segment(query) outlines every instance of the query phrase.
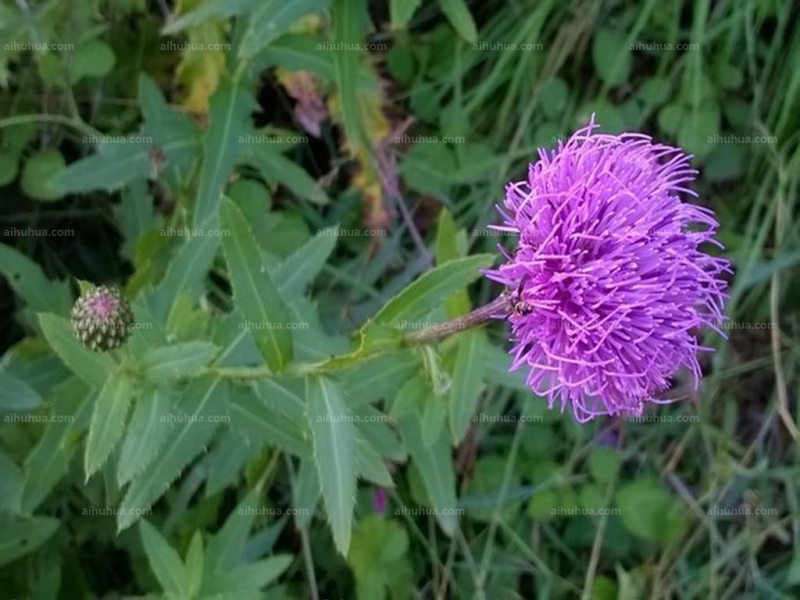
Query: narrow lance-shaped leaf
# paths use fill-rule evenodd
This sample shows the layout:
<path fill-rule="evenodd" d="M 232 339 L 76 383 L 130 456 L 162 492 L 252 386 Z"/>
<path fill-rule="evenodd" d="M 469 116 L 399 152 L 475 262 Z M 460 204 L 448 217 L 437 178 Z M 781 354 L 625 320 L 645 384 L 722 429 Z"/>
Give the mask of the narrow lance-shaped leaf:
<path fill-rule="evenodd" d="M 170 546 L 158 530 L 147 521 L 143 519 L 140 523 L 140 532 L 145 552 L 152 570 L 163 590 L 168 594 L 174 597 L 190 597 L 187 582 L 187 576 L 186 569 L 176 550 Z"/>
<path fill-rule="evenodd" d="M 146 299 L 149 308 L 154 316 L 165 322 L 171 306 L 181 295 L 186 294 L 193 300 L 199 297 L 203 289 L 206 276 L 211 266 L 219 244 L 218 238 L 207 236 L 193 236 L 182 243 L 172 260 L 163 279 L 158 284 L 155 291 Z"/>
<path fill-rule="evenodd" d="M 442 11 L 462 38 L 470 43 L 475 43 L 477 39 L 477 32 L 474 20 L 470 13 L 465 0 L 439 0 Z"/>
<path fill-rule="evenodd" d="M 357 92 L 358 65 L 359 53 L 348 49 L 356 47 L 360 40 L 360 26 L 366 10 L 365 0 L 333 0 L 334 39 L 337 45 L 334 55 L 337 89 L 340 95 L 341 109 L 348 146 L 353 154 L 357 153 L 361 148 L 369 145 L 368 137 L 361 119 L 362 112 Z"/>
<path fill-rule="evenodd" d="M 319 231 L 315 236 L 277 266 L 274 272 L 275 279 L 278 283 L 281 292 L 285 298 L 291 298 L 302 295 L 306 288 L 323 267 L 334 248 L 338 237 L 338 226 Z"/>
<path fill-rule="evenodd" d="M 208 545 L 206 556 L 206 566 L 210 573 L 223 571 L 241 564 L 244 560 L 244 547 L 255 520 L 259 503 L 260 487 L 250 490 L 247 494 L 230 514 L 221 529 L 212 538 Z"/>
<path fill-rule="evenodd" d="M 68 315 L 72 302 L 67 282 L 49 280 L 39 265 L 14 248 L 0 243 L 0 272 L 4 275 L 12 289 L 27 304 L 28 308 L 34 312 L 50 312 L 61 315 Z"/>
<path fill-rule="evenodd" d="M 290 313 L 270 275 L 264 267 L 260 251 L 251 231 L 242 213 L 232 200 L 225 198 L 222 203 L 220 213 L 220 224 L 223 229 L 230 231 L 231 235 L 224 238 L 223 244 L 236 305 L 245 319 L 256 325 L 256 330 L 253 334 L 259 350 L 271 369 L 281 371 L 292 358 L 292 337 L 289 325 Z"/>
<path fill-rule="evenodd" d="M 171 391 L 164 388 L 158 388 L 150 392 L 143 394 L 137 400 L 122 448 L 117 469 L 117 480 L 119 486 L 123 486 L 147 467 L 157 455 L 173 429 L 173 424 L 167 419 L 172 409 Z"/>
<path fill-rule="evenodd" d="M 51 347 L 68 368 L 89 384 L 99 387 L 104 385 L 110 372 L 116 367 L 113 361 L 108 355 L 90 350 L 81 344 L 75 336 L 68 320 L 52 314 L 39 314 L 39 321 L 45 336 Z"/>
<path fill-rule="evenodd" d="M 185 560 L 188 596 L 192 598 L 196 597 L 200 591 L 203 581 L 204 561 L 204 553 L 203 540 L 200 531 L 196 530 L 191 540 Z"/>
<path fill-rule="evenodd" d="M 357 477 L 356 432 L 341 391 L 337 383 L 325 377 L 314 376 L 307 379 L 307 399 L 309 422 L 314 441 L 314 458 L 316 463 L 326 510 L 336 546 L 342 555 L 347 556 L 352 530 L 352 521 L 355 504 L 356 481 Z"/>
<path fill-rule="evenodd" d="M 436 442 L 426 449 L 423 442 L 421 425 L 417 418 L 409 418 L 401 420 L 401 425 L 406 444 L 412 459 L 421 474 L 428 498 L 433 508 L 437 510 L 436 518 L 443 531 L 450 536 L 454 534 L 457 524 L 457 518 L 455 514 L 457 505 L 455 485 L 455 475 L 450 446 L 445 436 L 440 436 Z"/>
<path fill-rule="evenodd" d="M 319 476 L 315 461 L 311 460 L 303 460 L 300 464 L 294 486 L 293 491 L 293 503 L 296 510 L 295 517 L 295 523 L 297 528 L 307 527 L 311 521 L 315 512 L 321 496 L 321 490 Z"/>
<path fill-rule="evenodd" d="M 204 159 L 199 178 L 197 197 L 194 210 L 194 227 L 202 229 L 213 228 L 217 219 L 219 202 L 230 174 L 234 167 L 241 149 L 240 138 L 249 123 L 249 115 L 256 107 L 255 102 L 246 90 L 230 81 L 224 80 L 219 86 L 210 100 L 209 118 L 210 122 L 209 127 L 203 138 Z"/>
<path fill-rule="evenodd" d="M 250 389 L 243 386 L 234 386 L 232 394 L 233 398 L 231 406 L 231 424 L 234 429 L 244 435 L 252 442 L 263 442 L 280 448 L 301 457 L 308 457 L 311 453 L 309 445 L 304 436 L 304 431 L 300 427 L 274 408 L 270 403 L 259 397 Z"/>
<path fill-rule="evenodd" d="M 207 20 L 211 17 L 215 17 L 221 19 L 225 19 L 246 12 L 264 0 L 208 0 L 210 1 L 196 4 L 194 9 L 188 11 L 173 20 L 169 21 L 163 29 L 161 34 L 168 35 L 172 35 Z"/>
<path fill-rule="evenodd" d="M 320 205 L 328 204 L 329 200 L 319 183 L 312 178 L 304 169 L 284 156 L 270 145 L 253 142 L 247 144 L 243 156 L 243 161 L 257 169 L 268 182 L 285 186 L 299 197 Z"/>
<path fill-rule="evenodd" d="M 390 17 L 392 29 L 405 29 L 408 23 L 417 9 L 421 4 L 422 0 L 391 0 L 390 5 Z"/>
<path fill-rule="evenodd" d="M 262 0 L 251 14 L 248 26 L 238 53 L 241 58 L 248 58 L 254 56 L 279 36 L 288 31 L 291 25 L 303 16 L 309 13 L 322 10 L 326 7 L 327 2 L 323 0 L 293 0 L 289 3 L 282 0 Z"/>
<path fill-rule="evenodd" d="M 262 588 L 276 579 L 289 567 L 293 560 L 293 555 L 281 554 L 263 559 L 251 564 L 244 565 L 234 569 L 217 574 L 204 585 L 203 591 L 205 595 L 213 597 L 229 597 L 222 594 L 229 593 L 231 598 L 261 598 L 265 594 L 257 592 Z"/>
<path fill-rule="evenodd" d="M 483 380 L 486 370 L 486 340 L 484 332 L 480 330 L 471 330 L 458 334 L 458 342 L 449 395 L 449 422 L 454 444 L 460 443 L 470 426 L 471 418 L 474 413 L 482 390 Z"/>
<path fill-rule="evenodd" d="M 381 323 L 394 323 L 407 319 L 417 318 L 426 314 L 452 295 L 455 291 L 468 285 L 479 277 L 482 269 L 490 266 L 494 260 L 493 255 L 477 255 L 449 261 L 428 271 L 393 298 L 374 316 L 364 329 L 367 334 Z"/>
<path fill-rule="evenodd" d="M 142 361 L 142 367 L 145 375 L 149 380 L 157 383 L 190 376 L 196 374 L 202 366 L 209 362 L 217 352 L 217 347 L 209 342 L 193 341 L 153 349 L 146 354 Z"/>
<path fill-rule="evenodd" d="M 125 375 L 117 371 L 111 371 L 103 388 L 100 391 L 95 405 L 88 436 L 85 453 L 85 471 L 87 480 L 104 464 L 123 432 L 125 420 L 134 391 L 133 382 Z"/>
<path fill-rule="evenodd" d="M 436 261 L 438 265 L 463 257 L 466 252 L 466 237 L 457 228 L 452 216 L 448 210 L 444 208 L 439 216 L 436 238 Z M 470 309 L 470 301 L 466 289 L 461 289 L 445 302 L 445 311 L 449 319 L 467 313 Z"/>
<path fill-rule="evenodd" d="M 124 530 L 139 519 L 143 511 L 151 506 L 166 490 L 169 485 L 179 474 L 203 449 L 210 440 L 224 415 L 228 413 L 228 389 L 226 383 L 212 377 L 202 377 L 193 380 L 186 389 L 178 407 L 183 413 L 172 436 L 168 438 L 167 442 L 159 454 L 159 460 L 132 481 L 125 496 L 122 501 L 118 518 L 118 531 Z"/>
<path fill-rule="evenodd" d="M 52 415 L 58 415 L 58 419 L 50 419 L 36 446 L 25 459 L 24 466 L 23 487 L 20 505 L 23 512 L 32 513 L 67 472 L 71 460 L 78 446 L 76 440 L 75 432 L 82 430 L 89 416 L 96 394 L 90 393 L 90 388 L 79 379 L 72 377 L 68 381 L 54 389 Z"/>
<path fill-rule="evenodd" d="M 246 437 L 234 430 L 230 430 L 220 437 L 209 457 L 209 473 L 206 483 L 206 497 L 209 497 L 223 490 L 237 480 L 243 467 L 252 454 L 252 449 Z"/>

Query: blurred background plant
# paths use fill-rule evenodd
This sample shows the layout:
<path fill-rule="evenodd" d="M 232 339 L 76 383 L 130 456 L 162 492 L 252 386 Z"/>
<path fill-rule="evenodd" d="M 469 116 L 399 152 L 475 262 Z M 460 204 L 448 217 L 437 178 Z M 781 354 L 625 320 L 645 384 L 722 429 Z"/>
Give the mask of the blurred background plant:
<path fill-rule="evenodd" d="M 796 598 L 800 583 L 797 446 L 800 228 L 796 217 L 800 163 L 800 40 L 797 5 L 789 0 L 599 2 L 419 0 L 239 0 L 35 2 L 0 2 L 0 185 L 4 185 L 0 255 L 4 355 L 0 377 L 0 587 L 9 597 L 82 598 L 156 594 L 171 598 L 703 598 Z M 697 394 L 678 378 L 669 395 L 683 399 L 637 421 L 607 419 L 579 427 L 568 414 L 551 413 L 508 368 L 503 327 L 459 333 L 440 345 L 367 356 L 398 342 L 398 332 L 454 316 L 490 300 L 498 290 L 478 277 L 504 239 L 490 230 L 505 182 L 524 177 L 528 162 L 585 123 L 593 111 L 605 132 L 643 131 L 695 154 L 700 202 L 716 210 L 726 251 L 734 264 L 727 341 L 708 336 L 718 352 L 705 360 L 703 385 Z M 81 349 L 66 322 L 80 281 L 122 284 L 140 322 L 123 355 L 113 358 Z M 298 367 L 328 364 L 304 379 Z"/>

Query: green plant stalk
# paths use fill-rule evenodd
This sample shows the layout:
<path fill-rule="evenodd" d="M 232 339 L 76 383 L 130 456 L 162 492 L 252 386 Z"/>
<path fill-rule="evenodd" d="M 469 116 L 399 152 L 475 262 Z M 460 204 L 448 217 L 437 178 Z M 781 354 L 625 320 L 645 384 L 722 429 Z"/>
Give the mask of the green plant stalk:
<path fill-rule="evenodd" d="M 501 294 L 495 300 L 464 315 L 445 322 L 432 325 L 405 337 L 403 341 L 403 345 L 419 345 L 439 341 L 453 334 L 482 325 L 490 320 L 496 315 L 510 312 L 512 305 L 510 298 L 505 294 Z"/>
<path fill-rule="evenodd" d="M 438 342 L 454 334 L 485 324 L 499 314 L 508 314 L 513 308 L 513 303 L 508 295 L 504 293 L 491 302 L 464 315 L 444 322 L 431 325 L 421 330 L 408 335 L 398 340 L 397 346 L 392 348 L 382 347 L 376 349 L 363 355 L 362 360 L 408 347 L 425 345 Z M 254 367 L 210 368 L 208 372 L 220 377 L 238 379 L 254 379 L 267 378 L 276 375 L 268 366 L 262 365 Z M 282 374 L 300 376 L 318 373 L 323 373 L 334 370 L 326 366 L 330 361 L 326 361 L 319 363 L 295 363 L 289 366 Z"/>

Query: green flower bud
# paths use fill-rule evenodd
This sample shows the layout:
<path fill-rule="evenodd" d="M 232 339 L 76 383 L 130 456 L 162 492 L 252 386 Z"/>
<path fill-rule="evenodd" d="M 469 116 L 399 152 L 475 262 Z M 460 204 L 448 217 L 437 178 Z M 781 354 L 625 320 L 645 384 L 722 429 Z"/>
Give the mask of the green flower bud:
<path fill-rule="evenodd" d="M 98 286 L 86 292 L 78 298 L 73 307 L 71 316 L 74 333 L 83 345 L 94 351 L 104 352 L 121 347 L 129 337 L 134 320 L 134 315 L 127 300 L 117 287 Z"/>

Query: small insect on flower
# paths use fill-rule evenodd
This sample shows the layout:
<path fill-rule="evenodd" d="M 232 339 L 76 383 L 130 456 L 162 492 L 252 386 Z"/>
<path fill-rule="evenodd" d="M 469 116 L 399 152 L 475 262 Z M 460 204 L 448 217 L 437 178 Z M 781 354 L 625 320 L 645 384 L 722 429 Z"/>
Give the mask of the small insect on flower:
<path fill-rule="evenodd" d="M 711 210 L 683 201 L 681 195 L 697 196 L 688 186 L 698 173 L 689 166 L 690 157 L 679 149 L 655 143 L 643 133 L 597 134 L 593 115 L 589 123 L 550 153 L 540 149 L 538 161 L 530 166 L 527 180 L 507 185 L 504 207 L 499 208 L 505 222 L 495 228 L 519 236 L 514 252 L 503 251 L 507 262 L 486 272 L 487 277 L 508 287 L 510 300 L 507 318 L 512 329 L 512 370 L 528 367 L 527 384 L 535 393 L 547 397 L 550 408 L 569 406 L 581 423 L 599 415 L 639 416 L 680 369 L 689 369 L 697 388 L 701 373 L 696 354 L 713 349 L 699 345 L 699 329 L 707 327 L 720 333 L 727 284 L 722 276 L 731 269 L 726 259 L 707 254 L 701 247 L 707 243 L 722 248 L 714 238 L 718 225 Z"/>
<path fill-rule="evenodd" d="M 128 301 L 117 287 L 98 286 L 82 294 L 74 304 L 71 315 L 73 330 L 76 336 L 83 345 L 94 351 L 104 352 L 121 347 L 129 337 L 134 321 L 134 316 Z"/>

